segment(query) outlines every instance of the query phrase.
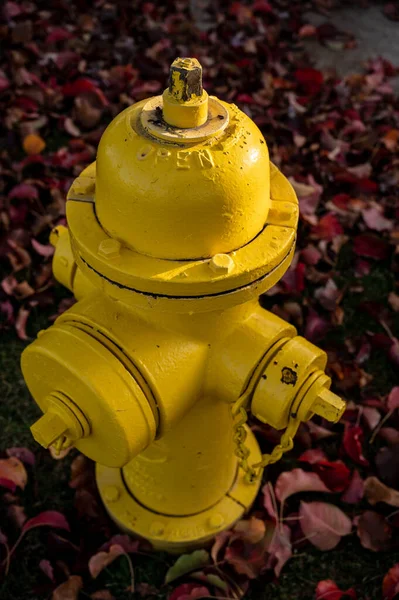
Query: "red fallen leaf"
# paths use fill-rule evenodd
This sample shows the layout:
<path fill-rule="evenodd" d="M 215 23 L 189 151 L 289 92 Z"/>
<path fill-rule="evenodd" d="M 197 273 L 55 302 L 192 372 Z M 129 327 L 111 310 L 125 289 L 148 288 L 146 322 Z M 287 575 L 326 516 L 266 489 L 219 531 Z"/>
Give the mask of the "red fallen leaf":
<path fill-rule="evenodd" d="M 236 99 L 235 99 L 237 103 L 246 104 L 256 104 L 256 100 L 251 96 L 248 94 L 242 93 L 237 95 Z"/>
<path fill-rule="evenodd" d="M 262 491 L 264 497 L 263 504 L 270 517 L 276 521 L 278 520 L 276 501 L 276 499 L 273 503 L 272 495 L 274 491 L 270 482 L 268 482 L 263 486 Z"/>
<path fill-rule="evenodd" d="M 73 575 L 68 578 L 68 580 L 57 587 L 53 592 L 52 596 L 52 600 L 78 600 L 79 593 L 83 586 L 83 579 L 79 576 Z"/>
<path fill-rule="evenodd" d="M 50 580 L 54 582 L 55 581 L 54 574 L 54 570 L 50 562 L 46 559 L 42 559 L 39 563 L 39 567 L 42 571 Z"/>
<path fill-rule="evenodd" d="M 363 406 L 362 416 L 364 420 L 367 424 L 370 430 L 374 430 L 377 426 L 381 420 L 381 415 L 377 408 L 369 406 Z"/>
<path fill-rule="evenodd" d="M 307 472 L 299 468 L 290 471 L 281 473 L 276 481 L 275 488 L 276 496 L 283 505 L 288 497 L 299 492 L 308 491 L 314 491 L 331 492 L 316 473 Z"/>
<path fill-rule="evenodd" d="M 3 71 L 1 72 L 0 73 L 0 93 L 4 92 L 6 90 L 10 87 L 10 82 L 8 78 L 6 76 Z"/>
<path fill-rule="evenodd" d="M 289 179 L 298 197 L 301 215 L 314 215 L 319 203 L 324 188 L 314 179 L 313 175 L 308 175 L 306 182 L 296 180 L 292 176 Z"/>
<path fill-rule="evenodd" d="M 28 477 L 26 470 L 22 462 L 14 456 L 6 459 L 0 459 L 0 479 L 7 481 L 11 481 L 16 486 L 24 489 L 26 485 Z"/>
<path fill-rule="evenodd" d="M 342 501 L 351 504 L 356 504 L 363 498 L 364 492 L 364 483 L 357 469 L 355 469 L 348 487 L 344 493 L 341 498 Z"/>
<path fill-rule="evenodd" d="M 272 523 L 267 525 L 268 530 L 272 529 L 272 534 L 270 543 L 266 547 L 267 551 L 270 555 L 267 564 L 267 568 L 273 568 L 276 577 L 280 576 L 282 568 L 291 557 L 292 556 L 291 533 L 290 528 L 286 525 L 278 526 L 280 525 L 275 524 L 273 529 Z"/>
<path fill-rule="evenodd" d="M 91 575 L 94 579 L 101 573 L 103 569 L 110 565 L 115 559 L 125 554 L 124 549 L 120 546 L 115 544 L 110 547 L 109 551 L 101 551 L 92 556 L 89 561 L 88 565 L 89 571 Z"/>
<path fill-rule="evenodd" d="M 318 249 L 313 245 L 309 244 L 307 247 L 301 250 L 301 256 L 304 262 L 308 265 L 315 265 L 319 262 L 322 257 L 322 255 Z"/>
<path fill-rule="evenodd" d="M 321 90 L 324 80 L 323 74 L 319 71 L 315 69 L 311 68 L 305 68 L 301 69 L 297 69 L 294 73 L 295 78 L 301 86 L 306 94 L 311 95 L 315 95 Z"/>
<path fill-rule="evenodd" d="M 16 486 L 15 482 L 5 478 L 1 477 L 0 478 L 0 487 L 6 488 L 7 489 L 12 492 L 15 492 L 17 486 Z"/>
<path fill-rule="evenodd" d="M 219 559 L 219 553 L 225 546 L 232 536 L 231 531 L 223 531 L 216 535 L 215 540 L 212 546 L 211 551 L 211 556 L 214 563 L 217 563 Z"/>
<path fill-rule="evenodd" d="M 361 426 L 348 424 L 345 429 L 343 437 L 343 447 L 346 453 L 353 461 L 362 466 L 368 466 L 369 462 L 364 456 L 362 446 L 364 434 Z"/>
<path fill-rule="evenodd" d="M 394 446 L 399 444 L 399 432 L 396 428 L 390 427 L 383 427 L 379 430 L 378 435 L 383 438 L 386 443 L 390 446 Z"/>
<path fill-rule="evenodd" d="M 362 177 L 364 178 L 356 178 L 352 182 L 359 191 L 365 193 L 373 194 L 377 192 L 378 190 L 378 184 L 370 179 L 368 178 Z"/>
<path fill-rule="evenodd" d="M 383 600 L 393 600 L 399 593 L 399 563 L 397 563 L 388 571 L 384 577 L 382 585 Z"/>
<path fill-rule="evenodd" d="M 273 13 L 273 9 L 269 3 L 265 0 L 256 0 L 252 6 L 252 11 L 255 12 L 268 13 L 266 14 Z"/>
<path fill-rule="evenodd" d="M 205 586 L 201 586 L 195 583 L 184 583 L 177 587 L 170 595 L 168 600 L 193 600 L 201 598 L 206 598 L 210 596 L 210 592 Z"/>
<path fill-rule="evenodd" d="M 49 244 L 45 245 L 40 243 L 37 240 L 33 239 L 31 241 L 32 246 L 39 255 L 47 258 L 48 257 L 52 256 L 54 253 L 54 248 L 53 246 Z"/>
<path fill-rule="evenodd" d="M 348 204 L 351 199 L 351 195 L 344 193 L 343 193 L 335 195 L 332 199 L 332 203 L 339 208 L 345 210 L 348 208 Z"/>
<path fill-rule="evenodd" d="M 247 544 L 241 539 L 236 539 L 228 545 L 225 551 L 224 558 L 235 570 L 240 575 L 244 575 L 250 579 L 256 579 L 265 567 L 265 550 L 264 546 L 260 544 L 256 545 Z"/>
<path fill-rule="evenodd" d="M 350 519 L 337 507 L 328 503 L 318 502 L 313 502 L 309 503 L 301 502 L 299 512 L 301 529 L 308 540 L 320 550 L 329 550 L 335 548 L 338 544 L 342 536 L 349 535 L 352 529 L 352 524 Z"/>
<path fill-rule="evenodd" d="M 94 92 L 97 88 L 96 84 L 92 81 L 86 78 L 79 78 L 73 82 L 69 82 L 64 85 L 61 90 L 64 96 L 69 97 L 71 96 L 74 97 L 84 93 L 90 92 Z"/>
<path fill-rule="evenodd" d="M 54 27 L 47 36 L 46 39 L 45 44 L 48 45 L 67 40 L 73 38 L 73 34 L 69 31 L 61 27 Z"/>
<path fill-rule="evenodd" d="M 314 449 L 309 449 L 307 450 L 299 456 L 298 460 L 312 465 L 320 461 L 327 460 L 327 456 L 321 448 L 312 448 Z"/>
<path fill-rule="evenodd" d="M 393 411 L 399 408 L 399 386 L 397 386 L 393 388 L 389 394 L 387 401 L 387 406 L 390 411 Z"/>
<path fill-rule="evenodd" d="M 35 463 L 35 457 L 32 451 L 27 448 L 21 447 L 14 447 L 6 449 L 6 454 L 10 457 L 14 456 L 24 463 L 33 466 Z"/>
<path fill-rule="evenodd" d="M 55 528 L 63 529 L 67 531 L 71 531 L 69 525 L 64 515 L 57 511 L 50 511 L 45 511 L 26 521 L 22 528 L 22 533 L 25 533 L 30 530 L 39 526 L 47 526 Z"/>
<path fill-rule="evenodd" d="M 284 290 L 288 293 L 300 293 L 304 291 L 305 287 L 305 272 L 306 268 L 305 264 L 298 261 L 297 263 L 292 264 L 285 274 L 281 280 L 281 284 L 284 286 Z"/>
<path fill-rule="evenodd" d="M 39 198 L 39 194 L 37 188 L 33 185 L 25 183 L 21 183 L 13 187 L 8 195 L 8 199 L 16 199 L 21 200 L 25 199 L 30 200 L 36 200 Z"/>
<path fill-rule="evenodd" d="M 306 321 L 304 336 L 310 341 L 315 343 L 324 337 L 331 327 L 331 324 L 325 319 L 321 317 L 317 314 L 315 310 L 310 309 Z"/>
<path fill-rule="evenodd" d="M 382 260 L 389 257 L 390 251 L 388 243 L 384 240 L 374 235 L 365 233 L 359 235 L 354 238 L 353 249 L 357 255 L 378 260 Z"/>
<path fill-rule="evenodd" d="M 130 90 L 130 95 L 133 97 L 139 95 L 143 96 L 152 95 L 160 90 L 161 86 L 160 82 L 155 80 L 151 81 L 144 81 L 136 83 Z"/>
<path fill-rule="evenodd" d="M 253 59 L 248 58 L 244 58 L 235 62 L 235 64 L 238 68 L 243 69 L 244 69 L 253 65 L 254 61 Z"/>
<path fill-rule="evenodd" d="M 341 492 L 347 488 L 350 482 L 350 471 L 346 465 L 340 460 L 335 461 L 321 460 L 313 464 L 313 470 L 316 472 L 325 485 L 333 492 Z"/>
<path fill-rule="evenodd" d="M 20 340 L 29 340 L 26 332 L 26 327 L 28 318 L 30 314 L 30 309 L 26 309 L 21 307 L 18 312 L 15 324 L 15 329 Z"/>
<path fill-rule="evenodd" d="M 354 519 L 354 523 L 357 527 L 357 534 L 363 547 L 376 552 L 389 550 L 392 534 L 392 529 L 381 514 L 373 511 L 366 511 Z"/>
<path fill-rule="evenodd" d="M 19 108 L 28 113 L 36 113 L 39 109 L 39 104 L 30 98 L 24 96 L 20 96 L 14 101 L 13 106 Z"/>
<path fill-rule="evenodd" d="M 329 311 L 333 311 L 337 308 L 339 299 L 341 295 L 341 292 L 333 280 L 329 279 L 324 287 L 321 287 L 315 290 L 314 296 L 319 302 L 323 308 Z"/>
<path fill-rule="evenodd" d="M 362 210 L 362 216 L 364 221 L 369 229 L 377 231 L 389 231 L 393 229 L 394 225 L 393 221 L 389 220 L 384 216 L 382 207 L 378 206 L 370 206 L 372 207 Z"/>
<path fill-rule="evenodd" d="M 5 300 L 5 301 L 0 302 L 0 312 L 3 316 L 3 324 L 4 322 L 9 325 L 13 324 L 14 320 L 14 312 L 13 307 L 10 301 L 9 300 Z"/>
<path fill-rule="evenodd" d="M 334 581 L 330 580 L 320 581 L 317 585 L 315 595 L 316 593 L 315 600 L 341 600 L 342 597 L 349 598 L 356 600 L 357 596 L 355 590 L 351 588 L 345 591 L 341 590 Z"/>
<path fill-rule="evenodd" d="M 335 215 L 331 213 L 328 213 L 321 218 L 316 226 L 313 227 L 312 230 L 313 235 L 320 239 L 331 241 L 338 235 L 342 234 L 344 230 L 342 226 Z"/>
<path fill-rule="evenodd" d="M 309 430 L 311 436 L 313 440 L 317 441 L 319 440 L 328 438 L 337 435 L 336 432 L 330 430 L 317 424 L 312 421 L 308 421 L 306 425 Z"/>

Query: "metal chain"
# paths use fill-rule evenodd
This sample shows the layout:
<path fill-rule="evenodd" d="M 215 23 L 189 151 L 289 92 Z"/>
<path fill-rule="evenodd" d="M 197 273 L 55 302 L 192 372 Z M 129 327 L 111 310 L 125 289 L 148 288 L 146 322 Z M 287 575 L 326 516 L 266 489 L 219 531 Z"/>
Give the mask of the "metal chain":
<path fill-rule="evenodd" d="M 286 430 L 282 435 L 279 444 L 275 446 L 271 453 L 262 455 L 262 459 L 260 462 L 250 465 L 248 461 L 250 450 L 245 443 L 247 436 L 247 429 L 243 426 L 247 423 L 248 417 L 244 404 L 250 394 L 246 393 L 237 400 L 232 408 L 233 418 L 235 421 L 233 438 L 236 445 L 235 453 L 239 460 L 239 465 L 245 473 L 245 482 L 254 484 L 260 476 L 263 468 L 280 460 L 283 454 L 293 448 L 293 439 L 299 427 L 300 421 L 295 415 L 290 413 L 289 420 Z"/>

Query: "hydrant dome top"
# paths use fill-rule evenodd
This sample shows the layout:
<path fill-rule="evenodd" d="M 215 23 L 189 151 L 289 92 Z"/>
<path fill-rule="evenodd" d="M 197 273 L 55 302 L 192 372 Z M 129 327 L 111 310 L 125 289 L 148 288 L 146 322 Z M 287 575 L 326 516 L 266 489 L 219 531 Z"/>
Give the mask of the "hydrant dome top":
<path fill-rule="evenodd" d="M 187 260 L 211 257 L 219 253 L 228 253 L 243 247 L 256 237 L 265 226 L 270 206 L 270 182 L 268 149 L 262 134 L 252 120 L 235 106 L 208 96 L 202 87 L 201 67 L 196 59 L 177 59 L 171 66 L 169 85 L 163 95 L 132 105 L 114 119 L 104 133 L 99 145 L 97 159 L 95 201 L 97 218 L 105 231 L 126 246 L 144 255 L 171 260 Z"/>

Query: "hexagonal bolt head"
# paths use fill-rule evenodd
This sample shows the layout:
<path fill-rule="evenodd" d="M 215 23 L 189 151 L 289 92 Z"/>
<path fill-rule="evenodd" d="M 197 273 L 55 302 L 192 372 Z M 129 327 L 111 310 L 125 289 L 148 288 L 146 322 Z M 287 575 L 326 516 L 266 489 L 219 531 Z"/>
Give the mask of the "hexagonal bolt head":
<path fill-rule="evenodd" d="M 121 243 L 117 240 L 109 238 L 108 239 L 102 240 L 99 245 L 98 249 L 98 253 L 105 258 L 110 259 L 119 256 L 121 247 Z"/>
<path fill-rule="evenodd" d="M 177 58 L 172 64 L 170 68 L 169 81 L 169 92 L 178 102 L 185 102 L 195 98 L 201 97 L 203 92 L 202 83 L 202 68 L 198 60 L 194 58 Z"/>

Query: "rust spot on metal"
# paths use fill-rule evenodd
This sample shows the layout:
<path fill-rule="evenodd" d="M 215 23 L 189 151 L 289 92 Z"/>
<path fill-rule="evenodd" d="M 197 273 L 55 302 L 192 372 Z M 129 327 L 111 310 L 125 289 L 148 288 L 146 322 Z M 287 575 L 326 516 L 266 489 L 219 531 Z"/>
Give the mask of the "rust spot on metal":
<path fill-rule="evenodd" d="M 203 92 L 202 81 L 202 69 L 200 65 L 196 66 L 190 59 L 184 59 L 180 62 L 181 66 L 178 66 L 177 61 L 172 64 L 169 77 L 169 91 L 172 95 L 176 95 L 176 84 L 174 78 L 177 73 L 182 84 L 178 91 L 181 100 L 185 102 L 189 100 L 194 96 L 201 97 Z M 184 60 L 188 63 L 186 67 L 184 64 Z"/>
<path fill-rule="evenodd" d="M 292 385 L 295 386 L 298 377 L 296 372 L 292 369 L 288 367 L 283 367 L 282 372 L 281 382 L 288 385 Z"/>

